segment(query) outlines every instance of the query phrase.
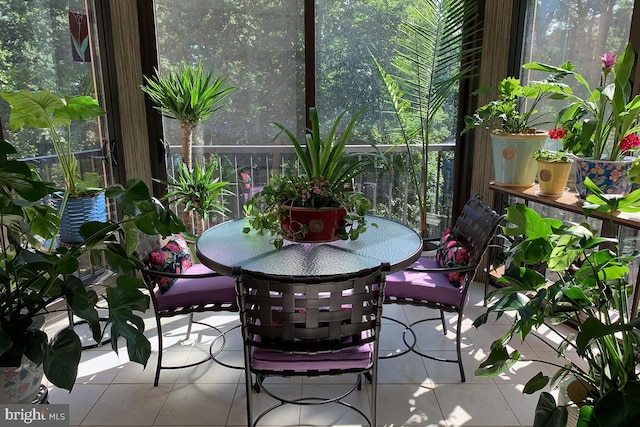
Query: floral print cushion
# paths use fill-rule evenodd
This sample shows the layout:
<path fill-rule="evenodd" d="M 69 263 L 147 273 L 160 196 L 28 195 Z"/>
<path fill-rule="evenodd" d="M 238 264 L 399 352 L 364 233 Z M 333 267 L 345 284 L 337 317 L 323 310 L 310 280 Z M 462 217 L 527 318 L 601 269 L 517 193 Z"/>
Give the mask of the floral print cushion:
<path fill-rule="evenodd" d="M 163 247 L 150 253 L 147 262 L 147 267 L 151 270 L 162 272 L 180 274 L 186 271 L 192 264 L 191 255 L 187 244 L 183 237 L 179 235 L 174 235 Z M 159 288 L 161 293 L 165 293 L 175 282 L 178 278 L 155 276 L 154 279 Z"/>
<path fill-rule="evenodd" d="M 443 234 L 439 246 L 436 251 L 436 260 L 441 267 L 446 268 L 463 267 L 468 266 L 470 262 L 471 252 L 469 251 L 465 242 L 457 240 L 453 235 L 450 228 L 447 228 Z M 459 287 L 465 282 L 467 274 L 471 272 L 452 272 L 446 274 L 447 278 L 454 286 Z"/>

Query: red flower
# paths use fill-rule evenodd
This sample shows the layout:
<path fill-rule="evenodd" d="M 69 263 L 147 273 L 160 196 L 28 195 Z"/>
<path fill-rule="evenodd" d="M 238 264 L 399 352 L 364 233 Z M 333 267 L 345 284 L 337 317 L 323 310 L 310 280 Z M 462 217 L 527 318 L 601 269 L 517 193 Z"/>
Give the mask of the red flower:
<path fill-rule="evenodd" d="M 550 138 L 556 140 L 564 138 L 566 135 L 566 130 L 562 128 L 554 128 L 548 132 Z"/>
<path fill-rule="evenodd" d="M 637 134 L 633 133 L 626 136 L 621 140 L 619 146 L 620 146 L 620 150 L 622 153 L 636 147 L 640 146 L 640 138 Z"/>

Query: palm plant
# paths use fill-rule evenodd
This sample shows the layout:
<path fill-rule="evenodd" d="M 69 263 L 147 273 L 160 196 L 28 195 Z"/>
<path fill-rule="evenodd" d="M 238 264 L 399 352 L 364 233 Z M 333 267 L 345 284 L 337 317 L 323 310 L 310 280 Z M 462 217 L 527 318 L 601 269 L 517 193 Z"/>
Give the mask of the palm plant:
<path fill-rule="evenodd" d="M 394 147 L 401 144 L 406 146 L 409 159 L 411 180 L 419 203 L 421 233 L 426 236 L 426 224 L 428 204 L 428 149 L 435 117 L 456 90 L 460 80 L 470 77 L 474 68 L 473 63 L 462 68 L 461 61 L 479 50 L 468 42 L 473 34 L 480 29 L 477 18 L 477 5 L 475 1 L 448 0 L 422 0 L 419 7 L 410 8 L 408 18 L 401 23 L 399 30 L 401 37 L 391 63 L 397 74 L 388 73 L 375 57 L 373 59 L 381 75 L 390 98 L 390 104 L 399 124 L 400 141 Z M 416 146 L 423 157 L 416 162 Z"/>
<path fill-rule="evenodd" d="M 227 76 L 220 76 L 214 79 L 213 72 L 204 72 L 203 65 L 199 60 L 196 66 L 183 62 L 179 69 L 170 71 L 167 76 L 161 76 L 157 69 L 155 77 L 150 78 L 145 76 L 146 84 L 141 87 L 162 114 L 167 117 L 179 121 L 181 128 L 182 160 L 190 172 L 192 168 L 192 149 L 193 129 L 200 123 L 208 119 L 223 106 L 223 102 L 234 88 L 234 86 L 226 85 Z"/>

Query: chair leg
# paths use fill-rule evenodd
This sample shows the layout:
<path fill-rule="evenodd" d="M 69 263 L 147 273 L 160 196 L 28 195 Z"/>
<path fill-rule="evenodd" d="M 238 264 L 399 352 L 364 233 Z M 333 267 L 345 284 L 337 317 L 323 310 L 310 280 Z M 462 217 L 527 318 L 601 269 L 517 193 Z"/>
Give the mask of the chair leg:
<path fill-rule="evenodd" d="M 466 379 L 463 364 L 461 349 L 461 333 L 462 319 L 462 315 L 459 311 L 458 316 L 456 330 L 456 347 L 458 364 L 461 378 L 461 382 L 466 382 Z"/>
<path fill-rule="evenodd" d="M 445 336 L 447 333 L 447 328 L 443 310 L 440 310 L 440 317 L 443 328 L 443 332 Z"/>
<path fill-rule="evenodd" d="M 252 402 L 252 376 L 249 367 L 247 358 L 245 356 L 245 385 L 246 401 L 246 405 L 247 427 L 253 427 Z"/>
<path fill-rule="evenodd" d="M 161 320 L 159 317 L 156 317 L 157 324 L 158 342 L 158 358 L 155 376 L 154 383 L 154 387 L 158 387 L 160 372 L 162 368 L 163 348 L 163 338 Z"/>
<path fill-rule="evenodd" d="M 189 315 L 189 319 L 188 323 L 186 336 L 185 341 L 187 341 L 190 339 L 190 335 L 192 330 L 193 318 L 193 313 L 190 313 Z"/>

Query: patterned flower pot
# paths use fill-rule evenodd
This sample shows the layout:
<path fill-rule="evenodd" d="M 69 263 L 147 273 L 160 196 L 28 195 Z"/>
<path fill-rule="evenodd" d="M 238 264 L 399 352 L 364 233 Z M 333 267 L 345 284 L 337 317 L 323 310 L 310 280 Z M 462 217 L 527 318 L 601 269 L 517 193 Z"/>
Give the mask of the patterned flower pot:
<path fill-rule="evenodd" d="M 494 181 L 502 185 L 523 186 L 530 186 L 534 184 L 537 169 L 536 162 L 532 157 L 534 153 L 542 147 L 547 138 L 547 133 L 539 132 L 535 134 L 508 134 L 491 132 L 492 148 L 492 153 L 494 169 Z"/>
<path fill-rule="evenodd" d="M 20 366 L 14 367 L 0 367 L 0 404 L 30 404 L 36 400 L 44 374 L 44 368 L 42 364 L 38 365 L 23 355 Z M 40 329 L 44 328 L 45 315 L 34 317 L 33 328 Z"/>
<path fill-rule="evenodd" d="M 572 166 L 572 162 L 550 162 L 538 160 L 538 181 L 540 193 L 542 195 L 547 195 L 551 196 L 562 195 L 565 191 Z"/>
<path fill-rule="evenodd" d="M 628 172 L 633 163 L 632 159 L 628 158 L 617 161 L 597 160 L 576 157 L 575 161 L 576 165 L 576 190 L 581 198 L 586 198 L 588 191 L 583 183 L 587 176 L 603 193 L 608 194 L 626 195 L 632 190 L 632 182 L 630 181 Z"/>
<path fill-rule="evenodd" d="M 89 196 L 78 198 L 69 197 L 60 221 L 60 228 L 59 232 L 61 241 L 67 243 L 79 243 L 84 240 L 79 231 L 81 225 L 87 222 L 94 221 L 104 222 L 107 220 L 106 211 L 106 198 L 103 191 L 93 196 Z M 59 211 L 63 198 L 55 197 L 51 199 L 52 206 Z"/>
<path fill-rule="evenodd" d="M 344 218 L 346 214 L 345 209 L 340 207 L 320 208 L 313 208 L 281 206 L 287 211 L 287 215 L 281 222 L 281 227 L 285 235 L 285 239 L 292 241 L 305 242 L 327 242 L 339 240 L 338 233 L 339 229 L 345 224 Z M 300 232 L 306 228 L 307 232 L 303 237 Z"/>

